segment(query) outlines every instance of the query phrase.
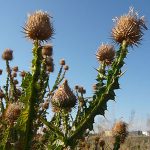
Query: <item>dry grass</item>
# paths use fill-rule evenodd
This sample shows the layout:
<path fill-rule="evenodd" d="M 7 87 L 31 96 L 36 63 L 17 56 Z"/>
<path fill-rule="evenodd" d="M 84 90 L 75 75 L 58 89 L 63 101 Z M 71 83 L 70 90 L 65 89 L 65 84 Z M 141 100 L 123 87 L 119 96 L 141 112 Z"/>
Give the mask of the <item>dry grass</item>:
<path fill-rule="evenodd" d="M 150 137 L 142 136 L 129 136 L 126 140 L 124 144 L 122 144 L 120 150 L 150 150 Z M 98 143 L 97 149 L 95 149 L 95 139 L 97 136 L 98 135 L 94 135 L 90 136 L 85 142 L 85 145 L 86 145 L 90 144 L 90 148 L 89 149 L 85 146 L 84 148 L 82 147 L 83 148 L 79 148 L 83 150 L 101 150 L 100 146 L 99 145 Z M 104 141 L 105 139 L 105 150 L 113 150 L 113 143 L 114 141 L 112 137 L 101 137 L 99 141 L 103 139 Z M 79 150 L 79 149 L 78 147 L 78 150 Z"/>

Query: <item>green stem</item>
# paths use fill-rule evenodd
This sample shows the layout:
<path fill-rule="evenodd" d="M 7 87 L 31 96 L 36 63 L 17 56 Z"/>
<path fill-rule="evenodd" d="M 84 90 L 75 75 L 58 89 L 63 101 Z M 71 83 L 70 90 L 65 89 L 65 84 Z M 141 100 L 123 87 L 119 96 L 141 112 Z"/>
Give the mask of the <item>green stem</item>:
<path fill-rule="evenodd" d="M 41 61 L 41 47 L 39 47 L 39 44 L 37 40 L 35 44 L 34 43 L 33 54 L 33 58 L 34 56 L 32 63 L 32 80 L 30 85 L 30 89 L 31 93 L 28 101 L 29 102 L 28 111 L 28 119 L 26 125 L 25 141 L 25 145 L 24 150 L 30 150 L 31 146 L 32 139 L 33 135 L 33 122 L 36 117 L 36 111 L 35 109 L 37 101 L 38 103 L 38 98 L 37 93 L 39 92 L 37 88 L 37 82 L 39 78 L 40 73 Z"/>
<path fill-rule="evenodd" d="M 1 111 L 2 115 L 4 111 L 4 105 L 1 97 L 0 102 Z"/>
<path fill-rule="evenodd" d="M 87 111 L 87 115 L 79 122 L 77 127 L 76 128 L 76 129 L 72 134 L 68 140 L 69 142 L 67 143 L 71 143 L 76 140 L 77 140 L 80 132 L 82 135 L 82 132 L 89 128 L 89 127 L 94 121 L 95 116 L 99 114 L 104 115 L 104 111 L 106 110 L 106 104 L 107 102 L 110 98 L 107 96 L 111 94 L 110 92 L 112 92 L 115 88 L 115 82 L 117 82 L 119 77 L 118 74 L 119 74 L 121 70 L 120 70 L 124 63 L 123 61 L 127 54 L 127 46 L 125 42 L 123 42 L 119 51 L 119 54 L 117 58 L 116 57 L 116 62 L 114 62 L 114 66 L 110 75 L 108 73 L 108 77 L 106 86 L 101 93 L 102 94 L 98 94 L 96 100 L 94 100 L 98 103 L 95 105 L 93 105 L 93 109 L 89 108 L 89 111 Z"/>
<path fill-rule="evenodd" d="M 121 138 L 117 137 L 116 136 L 114 146 L 113 150 L 119 150 L 120 148 L 120 139 Z"/>
<path fill-rule="evenodd" d="M 12 95 L 13 97 L 12 102 L 17 100 L 17 99 L 16 95 L 17 96 L 16 92 L 16 88 L 14 84 L 12 75 L 11 74 L 11 69 L 9 65 L 9 61 L 7 60 L 6 59 L 6 64 L 8 75 L 8 77 L 6 85 L 7 90 L 6 88 L 6 97 L 8 100 L 8 82 L 10 78 L 10 90 L 12 91 Z"/>

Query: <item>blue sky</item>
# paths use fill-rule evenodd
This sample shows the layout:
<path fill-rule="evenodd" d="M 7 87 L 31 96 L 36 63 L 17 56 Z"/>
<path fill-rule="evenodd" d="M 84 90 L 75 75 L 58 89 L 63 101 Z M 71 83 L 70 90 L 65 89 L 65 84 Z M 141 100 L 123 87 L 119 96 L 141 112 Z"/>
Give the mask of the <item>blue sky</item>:
<path fill-rule="evenodd" d="M 98 67 L 98 63 L 95 57 L 95 53 L 102 42 L 107 43 L 112 43 L 110 36 L 113 25 L 112 18 L 116 17 L 128 12 L 130 6 L 132 6 L 138 11 L 140 16 L 145 16 L 147 21 L 147 25 L 149 29 L 150 15 L 150 2 L 147 0 L 117 0 L 113 1 L 109 0 L 29 0 L 19 1 L 15 0 L 11 1 L 5 0 L 1 0 L 0 3 L 0 51 L 1 55 L 5 48 L 11 48 L 14 52 L 14 60 L 12 61 L 12 65 L 18 65 L 21 70 L 29 70 L 32 56 L 31 54 L 32 42 L 24 38 L 24 34 L 21 32 L 27 18 L 27 14 L 40 9 L 48 12 L 53 18 L 53 23 L 55 30 L 54 40 L 50 41 L 54 47 L 54 52 L 55 72 L 51 77 L 53 82 L 55 76 L 58 71 L 58 66 L 59 59 L 64 58 L 70 67 L 70 70 L 67 75 L 71 87 L 77 84 L 82 85 L 86 88 L 88 96 L 92 94 L 92 86 L 95 81 L 97 73 L 94 68 Z M 116 102 L 109 102 L 108 112 L 106 114 L 106 119 L 111 120 L 123 118 L 123 119 L 128 121 L 132 110 L 135 110 L 135 121 L 136 123 L 135 128 L 145 128 L 146 120 L 149 115 L 150 118 L 150 100 L 149 96 L 150 92 L 150 58 L 150 30 L 146 31 L 142 41 L 138 48 L 136 47 L 129 49 L 129 54 L 126 60 L 126 64 L 122 70 L 127 70 L 125 74 L 120 80 L 121 86 L 121 90 L 116 91 L 117 95 L 116 98 Z M 4 68 L 4 63 L 0 57 L 0 68 Z M 0 84 L 3 84 L 4 77 L 0 76 Z M 97 117 L 97 122 L 100 120 Z"/>

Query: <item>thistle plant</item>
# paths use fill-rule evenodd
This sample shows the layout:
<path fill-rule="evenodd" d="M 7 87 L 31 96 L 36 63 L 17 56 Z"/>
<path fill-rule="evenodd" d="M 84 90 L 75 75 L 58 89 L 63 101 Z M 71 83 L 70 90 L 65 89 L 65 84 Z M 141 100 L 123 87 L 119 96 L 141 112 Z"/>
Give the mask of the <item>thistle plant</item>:
<path fill-rule="evenodd" d="M 126 138 L 128 134 L 127 128 L 127 124 L 124 122 L 120 121 L 116 123 L 115 124 L 112 130 L 113 136 L 115 139 L 114 147 L 113 150 L 117 150 L 121 147 L 119 146 L 124 143 Z"/>
<path fill-rule="evenodd" d="M 143 32 L 146 28 L 145 22 L 143 17 L 139 17 L 136 12 L 135 13 L 132 8 L 129 13 L 116 19 L 111 35 L 113 41 L 119 45 L 119 50 L 115 51 L 115 47 L 111 44 L 103 44 L 97 49 L 96 57 L 99 62 L 99 65 L 97 69 L 97 73 L 96 82 L 93 87 L 95 91 L 91 97 L 86 97 L 86 89 L 80 85 L 76 85 L 74 89 L 70 89 L 69 82 L 65 77 L 66 73 L 69 68 L 64 59 L 60 60 L 60 68 L 57 76 L 54 85 L 49 85 L 50 75 L 54 71 L 53 52 L 53 48 L 52 44 L 47 44 L 48 40 L 52 39 L 54 33 L 54 29 L 52 23 L 52 18 L 47 12 L 37 11 L 29 16 L 23 29 L 26 37 L 31 40 L 33 44 L 32 53 L 32 60 L 31 71 L 19 70 L 18 66 L 11 67 L 10 63 L 13 58 L 13 52 L 11 49 L 7 49 L 3 52 L 2 57 L 6 63 L 6 72 L 7 76 L 5 85 L 0 87 L 0 149 L 5 150 L 9 149 L 22 150 L 27 150 L 36 149 L 43 150 L 47 149 L 52 150 L 56 150 L 75 149 L 81 139 L 88 135 L 93 128 L 94 119 L 96 115 L 104 115 L 107 108 L 107 102 L 110 100 L 115 100 L 115 90 L 120 89 L 119 78 L 123 75 L 122 68 L 124 64 L 124 60 L 129 52 L 127 48 L 139 44 L 143 35 Z M 47 120 L 47 114 L 50 105 L 54 114 L 50 121 Z M 76 114 L 73 115 L 72 110 L 77 109 Z M 102 149 L 104 149 L 104 141 L 101 145 Z M 1 68 L 0 70 L 0 75 L 4 72 Z M 22 79 L 17 79 L 19 73 Z"/>

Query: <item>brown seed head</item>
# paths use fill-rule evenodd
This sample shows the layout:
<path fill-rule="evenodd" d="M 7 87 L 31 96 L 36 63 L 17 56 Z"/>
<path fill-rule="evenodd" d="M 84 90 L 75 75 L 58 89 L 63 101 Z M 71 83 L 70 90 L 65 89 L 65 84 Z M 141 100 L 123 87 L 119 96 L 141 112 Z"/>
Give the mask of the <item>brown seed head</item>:
<path fill-rule="evenodd" d="M 43 103 L 43 109 L 48 109 L 49 107 L 49 102 L 47 101 Z"/>
<path fill-rule="evenodd" d="M 115 137 L 119 137 L 120 138 L 120 142 L 123 143 L 124 143 L 125 140 L 128 134 L 127 128 L 127 124 L 124 122 L 120 121 L 116 123 L 115 124 L 112 130 L 114 138 Z"/>
<path fill-rule="evenodd" d="M 69 66 L 68 65 L 64 65 L 64 69 L 65 71 L 69 70 Z"/>
<path fill-rule="evenodd" d="M 17 121 L 18 116 L 19 117 L 21 110 L 21 106 L 17 103 L 9 103 L 7 109 L 6 107 L 5 115 L 4 113 L 5 118 L 8 122 L 13 123 L 16 119 Z"/>
<path fill-rule="evenodd" d="M 143 34 L 143 30 L 147 28 L 145 24 L 144 17 L 139 18 L 137 12 L 134 11 L 133 8 L 130 8 L 129 13 L 120 17 L 121 18 L 116 18 L 115 20 L 116 24 L 112 30 L 112 37 L 114 41 L 118 43 L 123 43 L 121 42 L 126 41 L 128 45 L 132 46 L 135 45 L 137 46 L 140 42 L 142 38 Z"/>
<path fill-rule="evenodd" d="M 75 106 L 77 101 L 76 97 L 70 88 L 68 84 L 68 82 L 66 79 L 64 82 L 58 89 L 54 94 L 51 101 L 53 107 L 56 108 L 62 109 L 69 110 Z"/>
<path fill-rule="evenodd" d="M 20 74 L 21 77 L 25 77 L 26 73 L 25 71 L 22 71 Z"/>
<path fill-rule="evenodd" d="M 80 86 L 82 87 L 78 87 L 78 92 L 84 94 L 86 93 L 86 89 L 85 91 L 84 87 Z"/>
<path fill-rule="evenodd" d="M 79 86 L 77 85 L 75 85 L 74 89 L 75 87 L 75 90 L 78 90 Z"/>
<path fill-rule="evenodd" d="M 48 14 L 47 12 L 42 12 L 44 11 L 39 10 L 28 16 L 28 19 L 25 25 L 24 29 L 26 36 L 27 37 L 32 40 L 39 40 L 43 41 L 47 40 L 52 37 L 54 29 L 53 30 L 52 24 L 50 18 L 51 18 Z"/>
<path fill-rule="evenodd" d="M 42 47 L 42 56 L 45 56 L 43 57 L 48 56 L 52 56 L 53 50 L 53 46 L 51 45 L 46 45 Z"/>
<path fill-rule="evenodd" d="M 11 69 L 15 72 L 19 71 L 18 70 L 18 66 L 16 66 Z"/>
<path fill-rule="evenodd" d="M 63 65 L 61 66 L 65 65 L 65 59 L 61 59 L 60 61 L 60 65 Z"/>
<path fill-rule="evenodd" d="M 7 60 L 12 60 L 13 58 L 13 51 L 9 49 L 7 49 L 3 52 L 2 57 L 3 59 L 9 61 Z"/>
<path fill-rule="evenodd" d="M 110 65 L 112 62 L 114 58 L 115 54 L 114 46 L 107 44 L 102 44 L 98 49 L 98 50 L 96 54 L 97 60 L 101 62 L 105 62 L 107 64 L 105 65 Z"/>

